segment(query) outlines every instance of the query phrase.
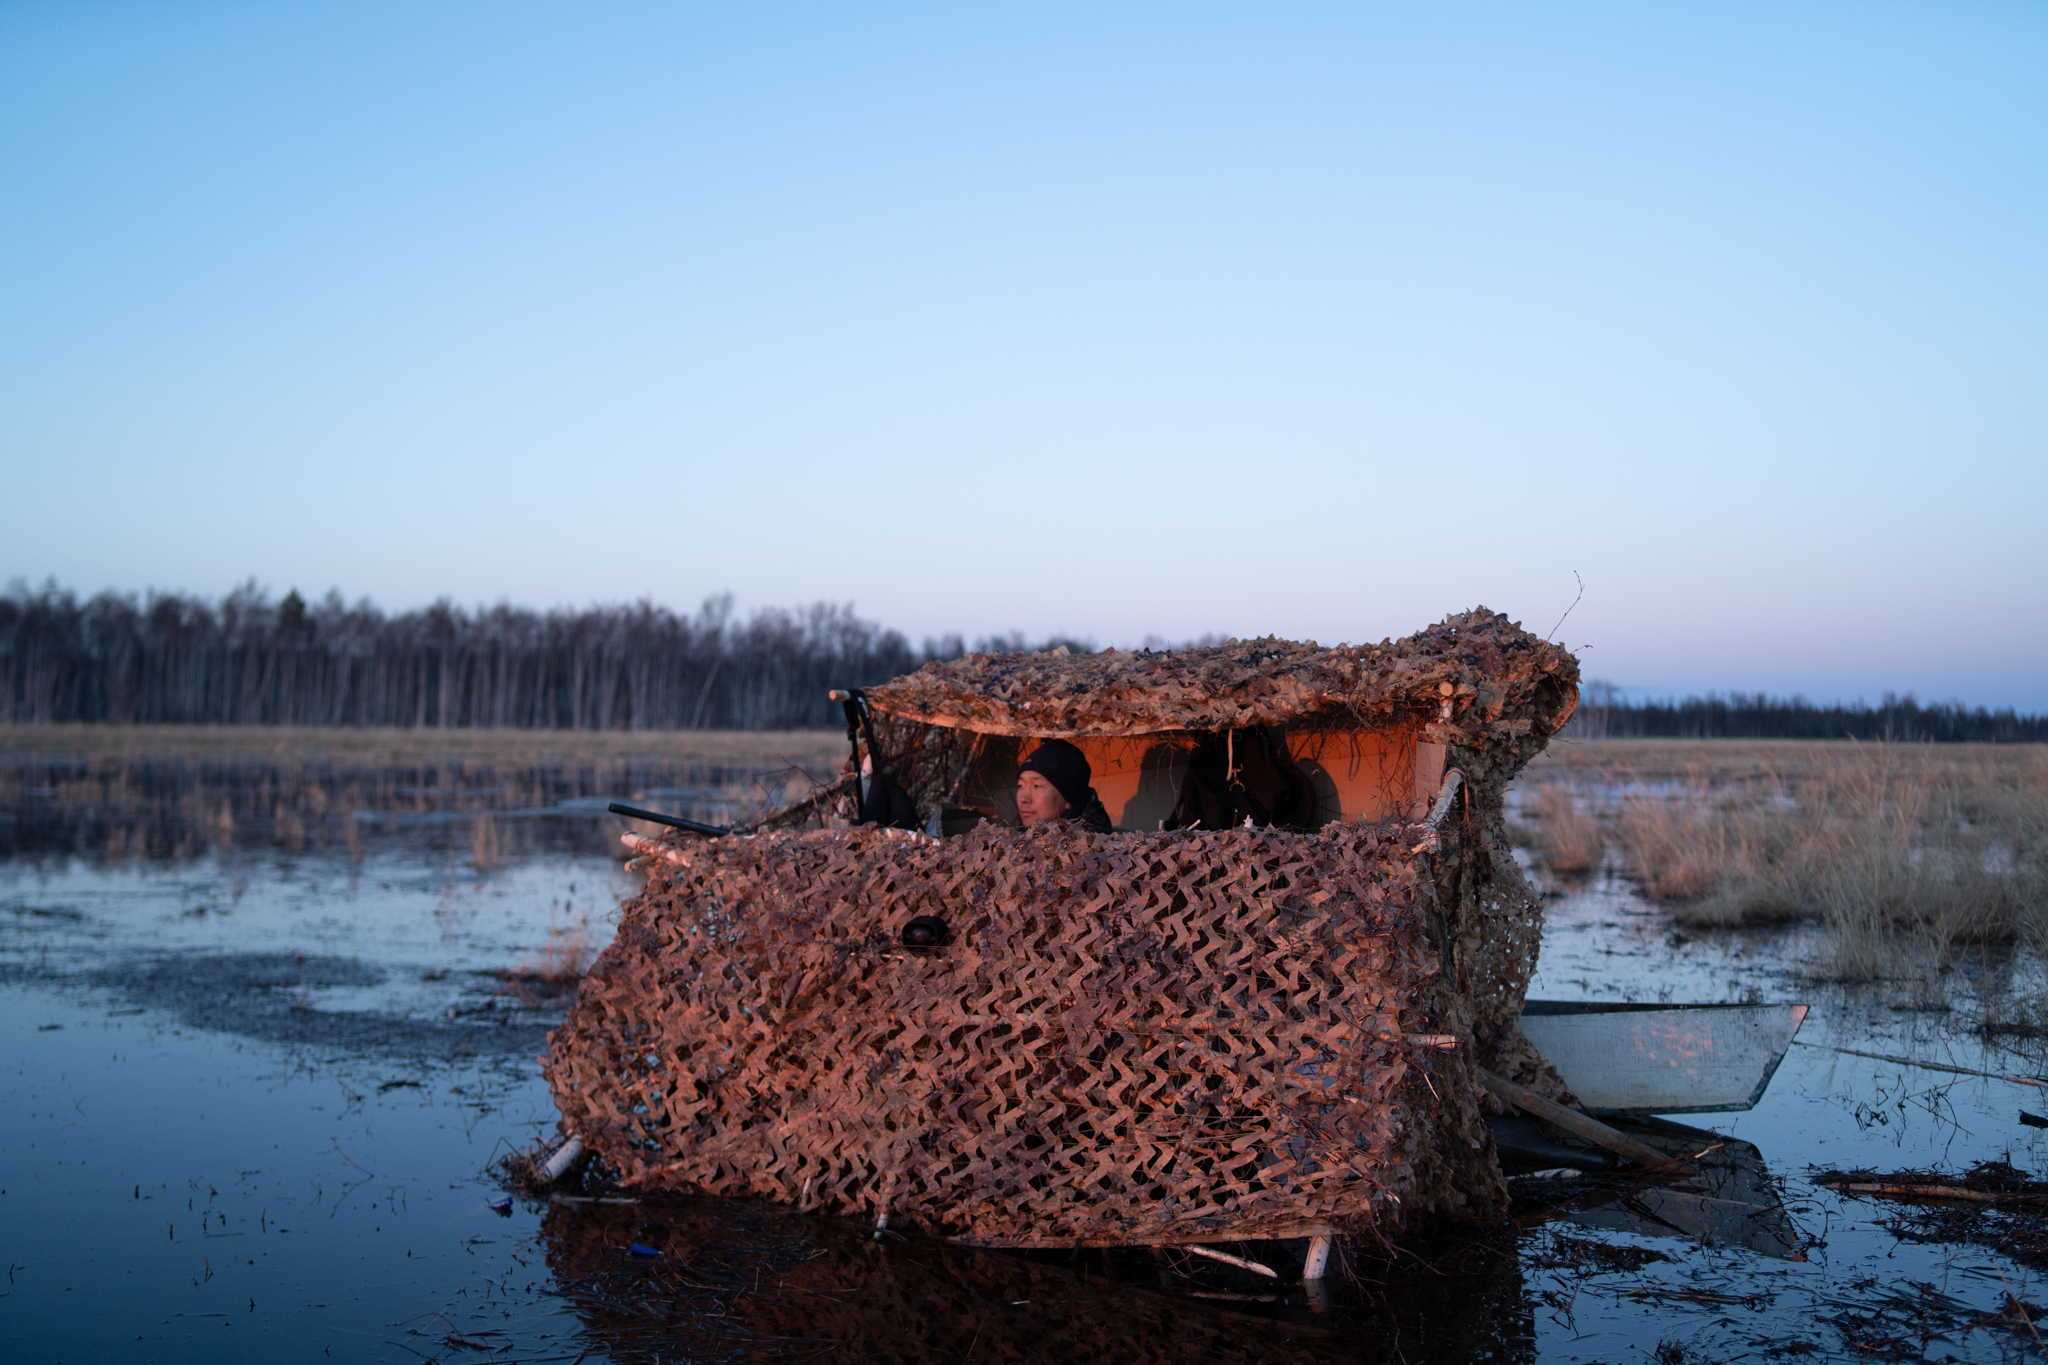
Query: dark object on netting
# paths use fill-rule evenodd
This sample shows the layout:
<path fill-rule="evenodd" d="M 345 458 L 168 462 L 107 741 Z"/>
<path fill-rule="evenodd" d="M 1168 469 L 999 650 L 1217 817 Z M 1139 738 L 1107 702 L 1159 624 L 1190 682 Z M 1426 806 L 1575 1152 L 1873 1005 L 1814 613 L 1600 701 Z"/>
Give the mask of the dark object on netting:
<path fill-rule="evenodd" d="M 952 942 L 952 934 L 945 920 L 937 916 L 922 915 L 912 919 L 902 930 L 901 941 L 907 947 L 919 949 L 942 947 Z"/>
<path fill-rule="evenodd" d="M 1579 675 L 1571 655 L 1491 612 L 1471 611 L 1400 642 L 1331 648 L 1267 639 L 1165 653 L 981 655 L 940 663 L 862 693 L 843 693 L 851 755 L 837 794 L 757 821 L 742 838 L 634 840 L 650 871 L 543 1061 L 563 1122 L 627 1184 L 647 1190 L 750 1196 L 993 1245 L 1059 1248 L 1393 1235 L 1450 1215 L 1501 1209 L 1507 1198 L 1482 1109 L 1479 1067 L 1561 1102 L 1570 1094 L 1519 1031 L 1522 1003 L 1540 939 L 1540 903 L 1514 866 L 1501 815 L 1505 786 L 1572 713 Z M 1004 802 L 1035 739 L 1065 738 L 1082 749 L 1121 828 L 1099 833 L 1062 820 L 1016 829 Z M 1233 801 L 1229 828 L 1164 829 L 1199 758 Z M 942 918 L 953 946 L 905 953 L 907 924 Z M 906 820 L 867 821 L 884 776 L 913 803 Z M 924 810 L 943 838 L 900 827 Z"/>
<path fill-rule="evenodd" d="M 939 820 L 939 835 L 944 838 L 950 838 L 965 833 L 980 824 L 988 822 L 989 817 L 981 811 L 948 806 L 941 809 Z"/>
<path fill-rule="evenodd" d="M 890 828 L 913 830 L 920 826 L 915 803 L 901 785 L 884 773 L 876 772 L 863 779 L 865 792 L 859 808 L 860 823 L 875 824 Z"/>
<path fill-rule="evenodd" d="M 858 823 L 910 830 L 921 828 L 916 805 L 910 794 L 883 769 L 884 757 L 876 740 L 871 710 L 863 689 L 833 690 L 829 696 L 841 704 L 847 725 L 847 736 L 852 753 L 851 768 L 858 778 Z M 861 748 L 865 741 L 865 763 Z"/>
<path fill-rule="evenodd" d="M 721 836 L 730 833 L 728 828 L 705 824 L 615 802 L 608 804 L 609 812 L 632 818 L 660 824 L 707 836 Z"/>
<path fill-rule="evenodd" d="M 2021 1109 L 2019 1113 L 2019 1122 L 2024 1126 L 2040 1128 L 2048 1128 L 2048 1118 Z"/>

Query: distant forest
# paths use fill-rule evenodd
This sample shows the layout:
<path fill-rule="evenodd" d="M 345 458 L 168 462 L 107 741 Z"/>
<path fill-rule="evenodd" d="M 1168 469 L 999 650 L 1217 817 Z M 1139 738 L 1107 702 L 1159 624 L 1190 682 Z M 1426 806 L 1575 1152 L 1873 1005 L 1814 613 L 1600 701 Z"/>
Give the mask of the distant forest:
<path fill-rule="evenodd" d="M 350 606 L 336 592 L 309 604 L 295 590 L 279 601 L 249 585 L 216 602 L 179 594 L 102 595 L 83 600 L 53 584 L 34 591 L 18 583 L 0 598 L 0 723 L 97 722 L 578 729 L 768 729 L 822 727 L 842 723 L 829 689 L 877 683 L 969 648 L 960 635 L 918 645 L 838 604 L 760 610 L 740 620 L 728 595 L 708 599 L 694 616 L 647 604 L 539 612 L 506 606 L 467 611 L 444 601 L 422 610 L 388 615 L 365 601 Z M 1732 695 L 1659 702 L 1626 702 L 1610 684 L 1592 683 L 1566 733 L 1579 738 L 1780 738 L 2048 742 L 2048 718 L 1886 696 L 1881 706 L 1819 706 L 1800 698 Z M 1087 642 L 994 636 L 975 641 L 976 651 L 1090 646 Z"/>
<path fill-rule="evenodd" d="M 709 599 L 695 615 L 683 615 L 649 604 L 540 612 L 504 606 L 468 611 L 446 603 L 390 616 L 365 601 L 351 606 L 335 593 L 309 605 L 294 591 L 278 601 L 250 585 L 215 603 L 180 594 L 103 595 L 82 601 L 54 585 L 31 591 L 19 583 L 0 599 L 0 721 L 591 729 L 762 729 L 828 726 L 840 720 L 828 690 L 883 682 L 931 659 L 966 652 L 958 636 L 912 647 L 902 635 L 859 618 L 850 606 L 822 603 L 794 610 L 765 609 L 737 619 L 729 595 Z M 979 646 L 1014 650 L 1024 643 L 996 636 Z"/>
<path fill-rule="evenodd" d="M 1592 683 L 1583 689 L 1579 708 L 1563 732 L 1569 738 L 1732 738 L 1853 739 L 1902 742 L 2048 742 L 2048 717 L 1966 707 L 1956 702 L 1922 705 L 1909 694 L 1903 697 L 1887 693 L 1880 705 L 1818 705 L 1798 696 L 1783 698 L 1735 693 L 1677 700 L 1628 702 L 1610 684 Z"/>

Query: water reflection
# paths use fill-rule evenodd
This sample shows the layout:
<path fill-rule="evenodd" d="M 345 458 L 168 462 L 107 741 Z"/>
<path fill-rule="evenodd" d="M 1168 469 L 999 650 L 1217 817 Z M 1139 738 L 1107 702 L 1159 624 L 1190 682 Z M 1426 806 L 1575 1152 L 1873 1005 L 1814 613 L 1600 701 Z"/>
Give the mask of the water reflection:
<path fill-rule="evenodd" d="M 1477 1241 L 1447 1243 L 1395 1262 L 1364 1264 L 1359 1285 L 1341 1287 L 1318 1309 L 1300 1289 L 1139 1252 L 1063 1254 L 990 1253 L 913 1235 L 877 1244 L 859 1224 L 747 1201 L 672 1197 L 638 1203 L 554 1202 L 543 1215 L 542 1234 L 558 1290 L 576 1307 L 589 1343 L 617 1361 L 849 1359 L 913 1362 L 1004 1361 L 1452 1361 L 1533 1359 L 1534 1326 L 1513 1248 Z"/>
<path fill-rule="evenodd" d="M 0 753 L 0 859 L 85 858 L 183 860 L 209 853 L 260 850 L 361 857 L 365 839 L 393 839 L 416 851 L 453 853 L 486 870 L 525 855 L 612 853 L 624 823 L 603 813 L 607 801 L 627 798 L 713 824 L 742 820 L 807 793 L 823 774 L 798 765 L 725 764 L 694 759 L 623 757 L 573 762 L 457 759 L 395 763 L 376 756 L 325 758 L 54 756 Z"/>
<path fill-rule="evenodd" d="M 1661 1180 L 1647 1181 L 1623 1174 L 1608 1176 L 1566 1166 L 1512 1178 L 1516 1198 L 1533 1207 L 1539 1220 L 1562 1219 L 1582 1228 L 1684 1240 L 1701 1247 L 1738 1248 L 1778 1260 L 1805 1261 L 1809 1241 L 1786 1208 L 1780 1187 L 1755 1144 L 1665 1120 L 1617 1120 L 1614 1124 L 1636 1140 L 1675 1157 L 1694 1157 L 1688 1170 Z M 1540 1158 L 1535 1142 L 1518 1151 L 1519 1132 L 1501 1123 L 1504 1163 L 1526 1169 Z M 1550 1136 L 1556 1157 L 1567 1160 L 1573 1155 L 1561 1136 Z M 1580 1160 L 1581 1169 L 1596 1164 Z"/>

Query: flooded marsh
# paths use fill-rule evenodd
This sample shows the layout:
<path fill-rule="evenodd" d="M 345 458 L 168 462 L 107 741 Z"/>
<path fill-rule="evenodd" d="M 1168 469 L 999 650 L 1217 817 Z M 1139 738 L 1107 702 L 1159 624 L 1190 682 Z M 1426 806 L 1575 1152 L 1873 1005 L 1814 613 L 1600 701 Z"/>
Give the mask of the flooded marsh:
<path fill-rule="evenodd" d="M 1887 1197 L 1824 1181 L 1831 1173 L 1970 1172 L 2004 1161 L 2025 1180 L 2047 1177 L 2047 1091 L 1858 1053 L 2030 1078 L 2045 1070 L 2041 1039 L 1983 1025 L 2040 982 L 2030 939 L 1986 936 L 1912 981 L 1823 979 L 1837 926 L 1821 912 L 1702 928 L 1650 894 L 1616 823 L 1627 796 L 1685 790 L 1699 758 L 1545 759 L 1520 784 L 1518 813 L 1548 882 L 1546 941 L 1533 996 L 1572 1000 L 1809 1001 L 1816 1007 L 1760 1104 L 1749 1112 L 1680 1116 L 1696 1130 L 1645 1128 L 1645 1140 L 1710 1151 L 1689 1180 L 1553 1171 L 1517 1177 L 1506 1218 L 1445 1225 L 1398 1247 L 1352 1246 L 1325 1293 L 1174 1252 L 988 1253 L 751 1201 L 648 1197 L 598 1184 L 510 1202 L 493 1163 L 554 1130 L 555 1112 L 534 1060 L 636 879 L 613 850 L 624 822 L 601 812 L 615 798 L 722 823 L 804 790 L 837 760 L 835 737 L 632 737 L 430 738 L 443 749 L 343 736 L 318 749 L 299 738 L 73 732 L 72 743 L 0 744 L 0 1026 L 9 1040 L 0 1200 L 10 1281 L 0 1289 L 0 1340 L 17 1360 L 1453 1360 L 2004 1359 L 2039 1353 L 2045 1244 L 2028 1206 Z"/>

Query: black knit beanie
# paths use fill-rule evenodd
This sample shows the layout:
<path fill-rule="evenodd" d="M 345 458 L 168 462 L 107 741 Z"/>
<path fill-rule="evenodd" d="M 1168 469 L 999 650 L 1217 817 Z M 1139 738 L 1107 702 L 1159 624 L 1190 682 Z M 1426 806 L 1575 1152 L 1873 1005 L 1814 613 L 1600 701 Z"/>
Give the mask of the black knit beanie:
<path fill-rule="evenodd" d="M 1042 742 L 1020 766 L 1020 771 L 1037 772 L 1052 784 L 1067 802 L 1069 816 L 1079 817 L 1088 806 L 1092 793 L 1091 783 L 1092 773 L 1086 758 L 1076 746 L 1064 740 L 1049 739 Z"/>

